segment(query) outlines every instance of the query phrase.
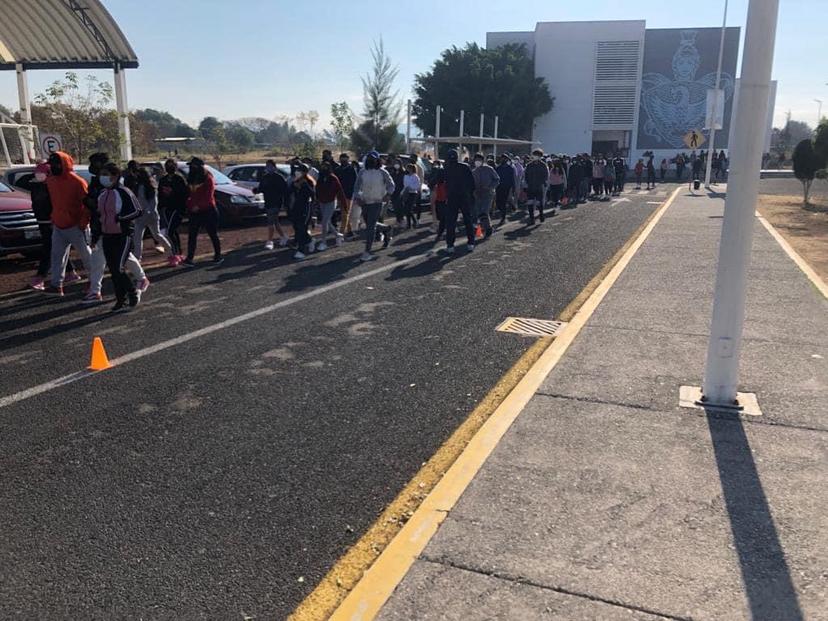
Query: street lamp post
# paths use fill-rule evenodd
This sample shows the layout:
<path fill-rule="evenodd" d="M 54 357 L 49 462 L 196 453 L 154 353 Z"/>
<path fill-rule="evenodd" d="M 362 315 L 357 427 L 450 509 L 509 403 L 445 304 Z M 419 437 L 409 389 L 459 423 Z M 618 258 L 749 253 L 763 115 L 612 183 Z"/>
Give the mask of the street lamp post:
<path fill-rule="evenodd" d="M 723 21 L 721 31 L 717 70 L 713 102 L 712 103 L 712 117 L 710 121 L 709 145 L 705 176 L 705 188 L 710 190 L 712 167 L 712 160 L 715 150 L 716 121 L 719 113 L 718 104 L 723 58 L 726 30 L 728 0 L 725 0 Z"/>
<path fill-rule="evenodd" d="M 823 101 L 820 99 L 814 99 L 814 100 L 818 105 L 817 123 L 816 126 L 818 127 L 822 119 L 822 107 Z"/>
<path fill-rule="evenodd" d="M 767 116 L 779 0 L 749 0 L 739 98 L 733 116 L 734 136 L 731 148 L 731 163 L 720 243 L 711 328 L 701 400 L 703 405 L 738 409 L 737 392 L 747 279 L 755 217 L 755 211 L 765 134 L 757 129 L 764 126 Z"/>

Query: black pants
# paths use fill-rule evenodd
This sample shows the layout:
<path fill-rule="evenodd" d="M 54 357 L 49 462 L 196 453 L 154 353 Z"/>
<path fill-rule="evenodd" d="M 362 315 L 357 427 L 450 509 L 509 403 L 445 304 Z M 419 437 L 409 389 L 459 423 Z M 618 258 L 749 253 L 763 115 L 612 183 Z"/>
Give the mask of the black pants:
<path fill-rule="evenodd" d="M 172 245 L 172 255 L 181 255 L 182 252 L 180 236 L 178 230 L 182 219 L 182 215 L 177 209 L 165 209 L 165 215 L 167 230 L 167 237 L 170 241 Z"/>
<path fill-rule="evenodd" d="M 415 224 L 419 219 L 418 207 L 419 203 L 419 193 L 407 192 L 404 197 L 404 202 L 403 202 L 406 221 L 409 228 Z"/>
<path fill-rule="evenodd" d="M 615 179 L 615 187 L 614 189 L 616 193 L 620 193 L 624 191 L 625 184 L 626 180 L 626 172 L 616 172 Z"/>
<path fill-rule="evenodd" d="M 661 175 L 661 181 L 663 182 L 665 181 L 666 173 L 667 172 L 666 169 L 661 169 L 660 173 Z"/>
<path fill-rule="evenodd" d="M 603 179 L 593 177 L 592 182 L 593 190 L 594 194 L 599 195 L 602 193 L 603 185 Z"/>
<path fill-rule="evenodd" d="M 508 199 L 513 187 L 504 187 L 499 185 L 496 189 L 495 200 L 496 206 L 503 220 L 504 221 L 509 210 L 508 205 Z"/>
<path fill-rule="evenodd" d="M 311 205 L 307 204 L 305 205 L 294 205 L 291 211 L 291 222 L 294 229 L 295 241 L 298 251 L 304 252 L 308 250 L 308 247 L 311 241 L 311 237 L 308 233 L 308 227 L 312 213 Z"/>
<path fill-rule="evenodd" d="M 614 180 L 605 178 L 604 181 L 604 193 L 608 196 L 613 192 L 614 188 Z"/>
<path fill-rule="evenodd" d="M 647 175 L 647 184 L 648 186 L 652 185 L 654 187 L 656 184 L 656 177 L 655 170 L 649 170 L 648 168 Z"/>
<path fill-rule="evenodd" d="M 51 263 L 52 235 L 52 225 L 48 223 L 39 223 L 38 226 L 41 237 L 41 242 L 42 254 L 38 266 L 36 274 L 39 277 L 46 277 L 50 271 Z M 74 273 L 76 270 L 71 259 L 67 259 L 67 273 Z"/>
<path fill-rule="evenodd" d="M 218 223 L 218 212 L 215 208 L 210 210 L 202 211 L 191 213 L 189 217 L 188 230 L 188 248 L 187 259 L 192 260 L 195 255 L 197 244 L 197 237 L 202 227 L 206 230 L 212 242 L 214 253 L 214 258 L 221 258 L 221 251 L 220 242 L 217 231 Z"/>
<path fill-rule="evenodd" d="M 437 241 L 445 233 L 446 229 L 446 216 L 447 206 L 445 202 L 441 201 L 437 201 L 435 204 L 435 210 L 437 215 L 438 223 L 438 227 L 436 237 Z"/>
<path fill-rule="evenodd" d="M 462 213 L 463 222 L 466 230 L 467 239 L 468 243 L 473 245 L 475 240 L 475 228 L 472 221 L 471 212 L 470 198 L 454 197 L 449 197 L 446 207 L 446 239 L 447 247 L 454 247 L 456 236 L 456 231 L 458 215 Z"/>
<path fill-rule="evenodd" d="M 103 235 L 101 239 L 102 247 L 107 266 L 110 272 L 115 292 L 116 300 L 125 301 L 128 295 L 133 297 L 136 292 L 135 286 L 131 278 L 124 272 L 124 264 L 133 247 L 132 235 Z"/>

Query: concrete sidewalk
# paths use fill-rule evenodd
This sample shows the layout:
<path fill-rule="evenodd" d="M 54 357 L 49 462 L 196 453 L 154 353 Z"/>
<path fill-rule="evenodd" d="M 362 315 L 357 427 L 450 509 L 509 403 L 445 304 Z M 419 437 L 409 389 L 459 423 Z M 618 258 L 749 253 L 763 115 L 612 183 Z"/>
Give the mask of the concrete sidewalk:
<path fill-rule="evenodd" d="M 564 356 L 503 438 L 380 613 L 382 620 L 473 619 L 828 619 L 828 302 L 757 219 L 755 230 L 740 390 L 757 393 L 762 417 L 720 415 L 678 407 L 679 386 L 700 384 L 706 352 L 723 199 L 688 195 L 683 189 Z"/>

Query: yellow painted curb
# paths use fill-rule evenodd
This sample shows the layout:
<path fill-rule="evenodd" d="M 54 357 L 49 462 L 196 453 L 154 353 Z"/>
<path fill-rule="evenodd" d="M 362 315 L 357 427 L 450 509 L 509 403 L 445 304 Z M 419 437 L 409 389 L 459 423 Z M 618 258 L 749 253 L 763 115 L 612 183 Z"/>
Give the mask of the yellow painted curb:
<path fill-rule="evenodd" d="M 795 250 L 776 228 L 764 217 L 757 212 L 757 218 L 765 228 L 814 285 L 822 294 L 826 298 L 828 298 L 828 286 L 808 263 Z"/>
<path fill-rule="evenodd" d="M 469 442 L 465 449 L 400 531 L 331 616 L 331 621 L 369 621 L 375 617 L 426 545 L 505 433 L 561 358 L 681 190 L 680 186 L 657 211 L 643 230 L 550 345 Z"/>

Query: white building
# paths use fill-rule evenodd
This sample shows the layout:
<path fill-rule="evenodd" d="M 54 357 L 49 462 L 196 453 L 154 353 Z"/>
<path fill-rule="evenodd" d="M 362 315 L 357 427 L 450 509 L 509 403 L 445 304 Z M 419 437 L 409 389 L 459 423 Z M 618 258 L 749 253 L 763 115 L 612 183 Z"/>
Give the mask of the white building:
<path fill-rule="evenodd" d="M 554 99 L 553 109 L 535 121 L 533 137 L 547 153 L 612 153 L 617 151 L 633 160 L 649 149 L 654 152 L 658 162 L 663 157 L 671 158 L 679 151 L 690 152 L 682 139 L 690 130 L 703 131 L 705 123 L 707 91 L 714 87 L 721 35 L 721 28 L 677 29 L 647 29 L 645 20 L 584 22 L 539 22 L 533 32 L 487 32 L 487 48 L 513 43 L 524 44 L 534 60 L 535 76 L 544 78 Z M 739 28 L 728 28 L 726 32 L 721 83 L 726 99 L 723 128 L 716 136 L 716 149 L 727 149 L 735 91 Z"/>

